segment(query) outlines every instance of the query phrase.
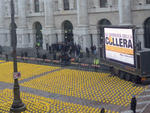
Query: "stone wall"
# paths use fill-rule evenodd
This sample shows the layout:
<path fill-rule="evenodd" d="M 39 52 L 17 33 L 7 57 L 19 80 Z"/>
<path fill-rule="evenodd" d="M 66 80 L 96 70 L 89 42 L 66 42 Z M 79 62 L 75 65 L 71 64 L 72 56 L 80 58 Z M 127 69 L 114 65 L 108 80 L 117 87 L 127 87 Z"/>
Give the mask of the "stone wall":
<path fill-rule="evenodd" d="M 98 22 L 102 19 L 106 19 L 110 21 L 114 25 L 126 24 L 135 25 L 139 28 L 137 32 L 137 37 L 142 43 L 142 47 L 144 48 L 143 28 L 143 24 L 145 20 L 149 17 L 150 11 L 150 5 L 146 5 L 144 0 L 139 0 L 137 3 L 137 0 L 108 0 L 106 7 L 102 8 L 99 7 L 99 0 L 70 0 L 69 7 L 70 5 L 70 10 L 63 10 L 63 0 L 40 0 L 40 12 L 36 13 L 34 11 L 34 4 L 33 0 L 22 0 L 15 2 L 16 10 L 16 20 L 17 30 L 18 42 L 17 47 L 20 48 L 29 48 L 27 47 L 34 48 L 35 46 L 35 41 L 34 22 L 40 22 L 42 26 L 43 40 L 43 49 L 46 49 L 46 43 L 48 42 L 50 46 L 52 43 L 56 42 L 56 33 L 58 38 L 58 42 L 62 42 L 64 39 L 62 23 L 67 20 L 71 22 L 73 26 L 74 40 L 75 44 L 81 44 L 81 41 L 83 41 L 81 45 L 84 51 L 86 47 L 90 47 L 91 42 L 90 38 L 90 34 L 94 35 L 93 36 L 93 41 L 94 45 L 99 46 L 98 39 L 99 37 L 97 28 Z M 10 46 L 11 39 L 10 38 L 10 12 L 9 14 L 10 9 L 8 0 L 0 0 L 1 4 L 5 3 L 4 7 L 3 4 L 0 11 L 0 46 Z M 7 9 L 6 11 L 3 9 Z M 129 17 L 130 14 L 130 19 Z"/>

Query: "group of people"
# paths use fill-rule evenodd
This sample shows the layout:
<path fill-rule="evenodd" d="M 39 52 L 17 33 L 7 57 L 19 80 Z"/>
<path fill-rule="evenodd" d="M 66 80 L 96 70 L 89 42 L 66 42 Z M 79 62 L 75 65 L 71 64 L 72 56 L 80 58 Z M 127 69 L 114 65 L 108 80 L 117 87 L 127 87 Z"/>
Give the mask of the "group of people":
<path fill-rule="evenodd" d="M 50 52 L 48 53 L 61 52 L 61 53 L 64 52 L 62 53 L 66 52 L 71 55 L 74 54 L 79 55 L 79 54 L 81 50 L 81 46 L 79 45 L 78 45 L 71 43 L 58 43 L 56 44 L 52 44 L 52 46 L 50 46 L 46 49 Z"/>
<path fill-rule="evenodd" d="M 63 62 L 65 60 L 70 61 L 68 59 L 72 58 L 73 57 L 82 57 L 82 53 L 81 46 L 79 45 L 77 45 L 73 43 L 59 43 L 55 44 L 51 44 L 53 45 L 47 47 L 47 52 L 48 50 L 50 54 L 53 54 L 53 59 L 56 60 L 57 59 L 62 61 Z"/>
<path fill-rule="evenodd" d="M 36 57 L 38 58 L 42 58 L 43 60 L 43 61 L 48 58 L 48 56 L 52 56 L 53 60 L 59 60 L 64 63 L 69 63 L 71 59 L 73 59 L 77 61 L 81 61 L 80 60 L 83 56 L 83 52 L 80 45 L 78 44 L 74 44 L 73 42 L 70 42 L 66 43 L 58 43 L 50 45 L 46 44 L 46 51 L 47 49 L 48 53 L 40 53 L 40 49 L 37 43 L 36 48 Z M 96 47 L 94 44 L 93 47 L 92 45 L 90 49 L 92 49 L 90 50 L 88 49 L 90 48 L 86 48 L 86 53 L 89 58 L 90 51 L 92 52 L 90 53 L 94 55 L 96 54 Z M 22 51 L 21 56 L 22 57 L 27 57 L 28 55 L 28 53 L 26 52 L 23 53 Z M 49 52 L 49 55 L 48 54 Z"/>
<path fill-rule="evenodd" d="M 53 59 L 57 59 L 56 58 L 62 62 L 62 63 L 66 64 L 70 63 L 70 59 L 73 57 L 81 57 L 81 49 L 80 45 L 78 45 L 71 43 L 59 43 L 57 44 L 53 44 L 52 47 L 49 47 L 53 50 L 49 50 L 49 52 L 52 51 L 53 55 Z"/>
<path fill-rule="evenodd" d="M 96 55 L 96 46 L 95 45 L 91 46 L 90 50 L 91 48 L 91 53 L 92 55 Z M 86 48 L 86 56 L 89 57 L 90 56 L 90 52 L 89 48 Z"/>

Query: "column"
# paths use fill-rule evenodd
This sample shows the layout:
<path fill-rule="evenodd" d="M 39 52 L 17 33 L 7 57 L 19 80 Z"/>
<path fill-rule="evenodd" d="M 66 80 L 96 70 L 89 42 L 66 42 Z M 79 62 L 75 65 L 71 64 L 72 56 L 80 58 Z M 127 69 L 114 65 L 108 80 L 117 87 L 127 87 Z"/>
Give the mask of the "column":
<path fill-rule="evenodd" d="M 30 12 L 33 13 L 34 11 L 34 0 L 30 0 Z"/>
<path fill-rule="evenodd" d="M 94 4 L 95 9 L 96 8 L 100 8 L 100 4 L 99 0 L 93 0 Z"/>
<path fill-rule="evenodd" d="M 69 2 L 69 6 L 72 11 L 74 8 L 74 0 L 70 0 Z"/>
<path fill-rule="evenodd" d="M 45 27 L 42 32 L 43 34 L 43 49 L 46 49 L 46 44 L 47 42 L 50 46 L 53 42 L 54 44 L 56 39 L 55 30 L 54 21 L 53 6 L 53 0 L 44 0 L 45 12 Z"/>
<path fill-rule="evenodd" d="M 5 13 L 4 10 L 5 12 L 4 7 L 5 3 L 4 0 L 0 0 L 0 29 L 4 27 L 4 23 L 5 17 L 4 19 L 5 14 L 4 16 Z"/>
<path fill-rule="evenodd" d="M 132 25 L 132 17 L 131 4 L 131 0 L 119 0 L 118 3 L 119 10 L 119 14 L 120 24 L 123 25 Z"/>
<path fill-rule="evenodd" d="M 4 8 L 5 10 L 4 6 L 5 4 L 4 0 L 0 0 L 0 45 L 3 46 L 4 46 L 4 37 L 5 39 L 4 35 L 5 37 L 4 33 L 4 29 L 5 17 L 4 19 L 5 15 L 5 11 Z"/>
<path fill-rule="evenodd" d="M 77 37 L 81 45 L 83 50 L 85 51 L 86 47 L 90 48 L 91 45 L 89 33 L 89 22 L 88 17 L 89 19 L 88 14 L 88 1 L 86 0 L 77 0 L 77 27 L 75 31 L 75 34 L 77 34 Z"/>
<path fill-rule="evenodd" d="M 24 0 L 18 0 L 18 24 L 17 31 L 17 35 L 21 37 L 20 40 L 22 43 L 20 44 L 21 43 L 16 44 L 19 46 L 17 47 L 24 48 L 28 47 L 28 43 L 26 38 L 28 38 L 27 31 L 27 27 L 26 12 L 26 4 L 27 6 L 26 2 L 28 1 Z"/>
<path fill-rule="evenodd" d="M 18 10 L 19 24 L 18 23 L 19 27 L 26 27 L 27 24 L 26 19 L 26 0 L 18 0 Z"/>
<path fill-rule="evenodd" d="M 108 7 L 111 7 L 109 8 L 113 7 L 113 0 L 109 0 L 109 3 L 107 0 L 108 4 Z"/>
<path fill-rule="evenodd" d="M 77 0 L 77 14 L 78 18 L 77 16 L 78 20 L 78 26 L 88 26 L 88 21 L 89 23 L 88 18 L 88 4 L 87 0 Z"/>
<path fill-rule="evenodd" d="M 35 44 L 36 40 L 33 28 L 32 27 L 31 25 L 28 29 L 28 36 L 30 36 L 30 42 L 27 43 L 29 43 L 28 46 L 28 47 L 35 48 Z"/>
<path fill-rule="evenodd" d="M 5 3 L 7 8 L 6 11 L 7 14 L 5 15 L 10 16 L 10 11 L 11 13 L 10 6 L 10 1 L 8 1 Z"/>
<path fill-rule="evenodd" d="M 43 12 L 43 0 L 39 0 L 39 2 L 40 12 Z"/>
<path fill-rule="evenodd" d="M 45 10 L 45 27 L 54 27 L 54 21 L 53 8 L 53 0 L 44 0 Z"/>
<path fill-rule="evenodd" d="M 63 9 L 63 0 L 58 0 L 58 8 L 61 12 Z"/>
<path fill-rule="evenodd" d="M 18 1 L 16 0 L 14 0 L 14 4 L 15 12 L 15 16 L 19 15 L 18 14 L 18 6 L 17 8 L 18 3 L 17 5 Z"/>

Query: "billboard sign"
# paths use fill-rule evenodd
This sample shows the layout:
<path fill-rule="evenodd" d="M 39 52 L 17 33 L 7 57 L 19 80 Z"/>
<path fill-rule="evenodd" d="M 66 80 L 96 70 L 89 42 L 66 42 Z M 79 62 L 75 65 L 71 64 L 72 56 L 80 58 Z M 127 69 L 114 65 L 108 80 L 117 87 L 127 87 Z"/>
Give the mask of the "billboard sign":
<path fill-rule="evenodd" d="M 131 28 L 104 28 L 105 42 L 105 49 L 106 59 L 109 59 L 117 61 L 122 63 L 129 64 L 134 66 L 135 65 L 134 58 L 134 44 L 133 44 L 134 42 L 133 37 L 134 39 L 133 33 L 133 29 Z"/>

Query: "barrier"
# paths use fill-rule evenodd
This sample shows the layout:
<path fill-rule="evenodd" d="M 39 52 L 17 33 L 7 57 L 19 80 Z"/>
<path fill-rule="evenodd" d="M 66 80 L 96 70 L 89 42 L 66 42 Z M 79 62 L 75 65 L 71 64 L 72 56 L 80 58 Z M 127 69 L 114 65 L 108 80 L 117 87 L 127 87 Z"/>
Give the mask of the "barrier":
<path fill-rule="evenodd" d="M 73 65 L 78 65 L 80 63 L 72 62 L 70 63 Z"/>
<path fill-rule="evenodd" d="M 100 65 L 90 64 L 76 62 L 72 60 L 70 63 L 64 64 L 59 60 L 54 60 L 46 59 L 31 57 L 25 57 L 17 56 L 17 59 L 25 61 L 29 60 L 29 62 L 32 61 L 34 61 L 38 63 L 43 63 L 41 62 L 45 63 L 49 63 L 53 65 L 59 65 L 63 66 L 68 65 L 77 67 L 79 69 L 87 69 L 91 70 L 95 69 L 96 70 L 100 69 L 101 66 Z M 5 55 L 0 55 L 0 57 L 5 58 Z"/>
<path fill-rule="evenodd" d="M 40 58 L 36 58 L 37 61 L 42 61 L 44 60 Z"/>
<path fill-rule="evenodd" d="M 17 56 L 17 59 L 21 59 L 23 57 Z"/>
<path fill-rule="evenodd" d="M 92 64 L 91 67 L 95 67 L 100 68 L 100 65 L 96 65 Z"/>
<path fill-rule="evenodd" d="M 46 64 L 47 63 L 50 63 L 52 61 L 48 59 L 45 59 Z"/>
<path fill-rule="evenodd" d="M 53 63 L 57 63 L 57 64 L 61 62 L 58 60 L 52 60 Z"/>
<path fill-rule="evenodd" d="M 89 66 L 89 64 L 85 64 L 81 63 L 81 67 L 82 66 L 86 67 Z"/>
<path fill-rule="evenodd" d="M 35 60 L 37 59 L 33 57 L 30 57 L 29 59 L 34 61 Z"/>

